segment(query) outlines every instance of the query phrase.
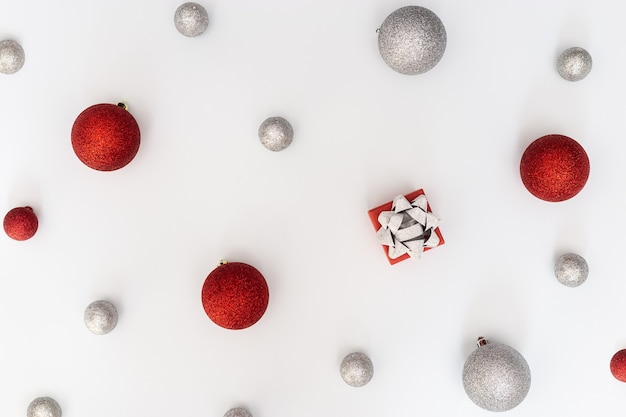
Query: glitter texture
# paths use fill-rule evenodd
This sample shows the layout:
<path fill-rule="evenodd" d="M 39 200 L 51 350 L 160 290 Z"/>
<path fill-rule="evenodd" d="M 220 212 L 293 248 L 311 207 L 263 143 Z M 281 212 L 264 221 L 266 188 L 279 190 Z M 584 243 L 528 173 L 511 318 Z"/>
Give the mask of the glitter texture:
<path fill-rule="evenodd" d="M 553 134 L 544 136 L 536 140 L 529 145 L 521 158 L 520 171 L 522 182 L 529 192 L 540 199 L 551 202 L 559 202 L 572 198 L 582 190 L 586 183 L 590 172 L 590 165 L 588 157 L 582 146 L 574 140 L 564 135 Z"/>
<path fill-rule="evenodd" d="M 586 281 L 589 271 L 588 265 L 584 258 L 576 254 L 568 253 L 559 257 L 556 262 L 554 268 L 556 279 L 562 284 L 569 287 L 577 287 Z"/>
<path fill-rule="evenodd" d="M 285 119 L 281 117 L 270 117 L 261 124 L 259 128 L 258 135 L 261 142 L 266 148 L 272 151 L 281 151 L 288 147 L 292 142 L 294 133 L 291 124 Z"/>
<path fill-rule="evenodd" d="M 0 42 L 0 73 L 7 74 L 12 74 L 18 71 L 23 67 L 25 60 L 25 56 L 24 51 L 20 44 L 13 40 L 4 40 Z"/>
<path fill-rule="evenodd" d="M 5 232 L 9 237 L 15 240 L 22 241 L 29 239 L 34 236 L 38 228 L 38 219 L 32 208 L 27 206 L 28 207 L 19 207 L 11 209 L 5 216 L 4 219 L 3 224 Z"/>
<path fill-rule="evenodd" d="M 487 343 L 483 339 L 479 339 L 479 343 L 483 343 L 467 359 L 464 366 L 462 377 L 464 389 L 471 400 L 481 408 L 491 411 L 506 411 L 512 409 L 522 402 L 528 393 L 531 381 L 530 369 L 525 359 L 518 351 L 507 345 L 496 343 Z"/>
<path fill-rule="evenodd" d="M 62 412 L 61 408 L 57 402 L 53 399 L 49 397 L 40 397 L 33 400 L 29 405 L 27 411 L 27 417 L 62 417 Z"/>
<path fill-rule="evenodd" d="M 340 373 L 343 380 L 349 385 L 353 387 L 360 387 L 366 385 L 372 379 L 374 370 L 373 368 L 373 364 L 369 357 L 362 353 L 358 352 L 354 352 L 347 355 L 342 361 L 340 367 Z"/>
<path fill-rule="evenodd" d="M 179 6 L 175 12 L 174 19 L 175 26 L 180 33 L 188 37 L 193 37 L 201 35 L 208 27 L 209 20 L 207 12 L 204 7 L 196 3 L 188 2 Z"/>
<path fill-rule="evenodd" d="M 444 25 L 437 15 L 428 9 L 418 6 L 407 6 L 396 10 L 386 18 L 379 29 L 378 36 L 378 47 L 383 60 L 395 71 L 408 75 L 416 75 L 429 71 L 440 61 L 445 51 L 447 42 L 447 35 Z"/>
<path fill-rule="evenodd" d="M 118 312 L 113 304 L 104 300 L 99 300 L 91 303 L 86 309 L 84 313 L 84 322 L 89 331 L 97 335 L 103 335 L 109 333 L 116 327 L 118 320 Z"/>
<path fill-rule="evenodd" d="M 86 109 L 77 117 L 72 128 L 71 135 L 72 146 L 77 156 L 84 164 L 93 169 L 101 171 L 111 171 L 119 169 L 127 165 L 137 154 L 140 144 L 140 132 L 139 127 L 133 116 L 123 106 L 111 104 L 97 104 Z"/>
<path fill-rule="evenodd" d="M 579 47 L 574 47 L 566 50 L 560 55 L 557 61 L 557 69 L 560 76 L 567 81 L 579 81 L 585 78 L 590 72 L 592 68 L 592 58 L 588 51 Z"/>
<path fill-rule="evenodd" d="M 224 414 L 224 417 L 252 417 L 252 414 L 244 408 L 240 407 L 236 407 L 229 410 Z"/>
<path fill-rule="evenodd" d="M 227 329 L 242 329 L 252 326 L 264 315 L 269 299 L 269 291 L 266 281 L 261 273 L 255 268 L 247 264 L 235 262 L 220 265 L 209 274 L 204 283 L 202 290 L 202 304 L 207 315 L 217 325 Z"/>
<path fill-rule="evenodd" d="M 626 349 L 623 349 L 615 353 L 610 362 L 610 368 L 611 372 L 616 379 L 623 382 L 626 382 Z"/>

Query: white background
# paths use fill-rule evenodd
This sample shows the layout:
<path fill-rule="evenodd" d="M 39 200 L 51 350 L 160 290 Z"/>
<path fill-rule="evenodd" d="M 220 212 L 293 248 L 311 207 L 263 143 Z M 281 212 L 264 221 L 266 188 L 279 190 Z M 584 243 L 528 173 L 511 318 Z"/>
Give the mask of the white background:
<path fill-rule="evenodd" d="M 175 30 L 173 17 L 178 1 L 4 1 L 0 6 L 0 38 L 18 40 L 26 52 L 26 64 L 17 74 L 0 76 L 0 208 L 31 205 L 39 216 L 39 232 L 23 243 L 0 236 L 0 416 L 23 415 L 34 397 L 53 396 L 67 416 L 221 416 L 229 407 L 246 406 L 255 417 L 382 416 L 487 416 L 466 397 L 461 381 L 462 366 L 479 336 L 511 345 L 525 356 L 533 373 L 529 396 L 509 416 L 559 415 L 563 416 L 616 415 L 623 410 L 626 386 L 612 377 L 608 363 L 615 352 L 626 347 L 624 253 L 626 195 L 624 118 L 624 9 L 614 0 L 489 1 L 429 0 L 417 4 L 432 9 L 446 25 L 448 46 L 441 62 L 429 73 L 409 77 L 392 71 L 379 57 L 376 29 L 390 12 L 408 4 L 402 1 L 266 0 L 206 1 L 211 23 L 202 37 L 186 38 Z M 143 140 L 136 158 L 120 171 L 99 173 L 84 166 L 73 153 L 69 135 L 76 116 L 92 104 L 124 101 L 140 125 Z M 546 203 L 532 196 L 521 183 L 518 163 L 527 144 L 550 132 L 572 136 L 586 149 L 592 165 L 589 181 L 580 194 L 565 203 Z M 211 323 L 201 307 L 200 292 L 205 278 L 221 258 L 253 264 L 265 275 L 271 291 L 266 315 L 250 329 L 230 332 Z M 424 188 L 447 244 L 426 253 L 421 259 L 389 266 L 367 215 L 367 210 L 418 188 Z M 115 302 L 121 317 L 117 328 L 107 336 L 94 336 L 83 326 L 83 309 L 96 298 Z M 556 70 L 557 55 L 570 46 L 586 47 L 595 61 L 591 75 L 576 84 L 561 79 Z M 270 115 L 287 117 L 296 131 L 293 144 L 283 152 L 271 153 L 258 142 L 257 129 Z M 572 290 L 554 279 L 554 259 L 567 251 L 585 256 L 591 271 L 586 284 Z M 374 361 L 375 377 L 363 388 L 351 388 L 340 379 L 339 362 L 351 351 L 364 351 Z"/>

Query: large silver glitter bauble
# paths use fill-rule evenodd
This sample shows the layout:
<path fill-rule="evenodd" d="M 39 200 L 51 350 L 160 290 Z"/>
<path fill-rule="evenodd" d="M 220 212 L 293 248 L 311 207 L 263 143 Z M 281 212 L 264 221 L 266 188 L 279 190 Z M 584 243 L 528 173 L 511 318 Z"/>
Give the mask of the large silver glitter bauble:
<path fill-rule="evenodd" d="M 586 260 L 582 257 L 573 253 L 568 253 L 559 257 L 556 262 L 554 268 L 556 279 L 562 284 L 569 287 L 576 287 L 584 283 L 588 277 L 589 269 Z"/>
<path fill-rule="evenodd" d="M 249 411 L 244 408 L 240 407 L 236 407 L 229 410 L 224 414 L 224 417 L 252 417 L 252 415 Z"/>
<path fill-rule="evenodd" d="M 353 387 L 360 387 L 365 385 L 372 379 L 374 370 L 373 368 L 373 364 L 369 357 L 362 353 L 358 352 L 354 352 L 347 355 L 342 361 L 340 367 L 340 373 L 343 380 L 349 385 Z"/>
<path fill-rule="evenodd" d="M 175 13 L 174 19 L 175 25 L 178 31 L 185 36 L 190 37 L 194 37 L 202 34 L 207 29 L 209 21 L 208 15 L 206 9 L 202 6 L 196 3 L 191 2 L 187 2 L 178 7 Z"/>
<path fill-rule="evenodd" d="M 482 337 L 479 341 L 479 346 L 467 359 L 464 366 L 462 378 L 465 391 L 471 400 L 481 408 L 491 411 L 506 411 L 512 409 L 522 402 L 529 392 L 531 381 L 530 369 L 525 359 L 518 351 L 507 345 L 496 343 L 487 343 Z"/>
<path fill-rule="evenodd" d="M 261 124 L 259 128 L 258 135 L 261 142 L 266 148 L 272 151 L 281 151 L 288 147 L 292 142 L 294 133 L 291 124 L 285 119 L 281 117 L 270 117 Z"/>
<path fill-rule="evenodd" d="M 90 304 L 86 309 L 84 315 L 84 320 L 87 327 L 91 332 L 97 335 L 103 335 L 109 333 L 116 327 L 118 320 L 118 312 L 113 304 L 104 300 L 98 300 Z"/>
<path fill-rule="evenodd" d="M 29 405 L 27 411 L 27 417 L 62 417 L 62 412 L 61 408 L 57 402 L 53 398 L 47 397 L 40 397 L 33 400 Z"/>
<path fill-rule="evenodd" d="M 574 47 L 566 50 L 560 55 L 557 61 L 557 68 L 559 73 L 562 78 L 568 81 L 579 81 L 586 77 L 592 69 L 592 59 L 589 53 L 585 49 L 578 47 Z"/>
<path fill-rule="evenodd" d="M 378 47 L 383 60 L 394 70 L 403 74 L 414 75 L 426 72 L 433 68 L 441 59 L 446 49 L 447 37 L 445 27 L 437 15 L 428 9 L 418 6 L 407 6 L 396 10 L 385 19 L 378 31 Z"/>
<path fill-rule="evenodd" d="M 4 40 L 0 42 L 0 73 L 7 74 L 12 74 L 18 71 L 23 67 L 25 60 L 25 56 L 24 51 L 20 44 L 12 40 Z"/>

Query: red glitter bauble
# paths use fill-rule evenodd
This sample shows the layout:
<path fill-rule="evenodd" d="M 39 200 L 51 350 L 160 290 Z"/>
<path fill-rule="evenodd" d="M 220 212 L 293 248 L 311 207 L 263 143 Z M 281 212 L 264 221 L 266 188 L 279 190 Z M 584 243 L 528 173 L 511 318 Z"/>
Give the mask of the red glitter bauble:
<path fill-rule="evenodd" d="M 227 329 L 242 329 L 252 326 L 262 317 L 267 307 L 269 299 L 269 292 L 267 284 L 262 274 L 255 268 L 247 264 L 235 262 L 222 264 L 212 271 L 205 280 L 202 290 L 202 304 L 207 315 L 216 324 Z"/>
<path fill-rule="evenodd" d="M 34 236 L 38 228 L 38 218 L 31 207 L 19 207 L 11 209 L 5 216 L 3 223 L 4 229 L 6 233 L 10 238 L 20 241 L 29 239 Z"/>
<path fill-rule="evenodd" d="M 622 382 L 626 382 L 626 349 L 622 349 L 616 353 L 612 358 L 610 364 L 610 368 L 611 372 L 615 378 Z"/>
<path fill-rule="evenodd" d="M 89 167 L 101 171 L 111 171 L 119 169 L 125 166 L 135 157 L 140 145 L 140 132 L 139 127 L 133 116 L 128 112 L 123 104 L 116 105 L 112 104 L 97 104 L 86 109 L 75 120 L 71 133 L 71 140 L 74 151 L 80 160 Z"/>
<path fill-rule="evenodd" d="M 564 135 L 553 134 L 541 137 L 530 144 L 525 151 L 521 159 L 520 170 L 522 181 L 530 193 L 540 199 L 551 202 L 563 201 L 571 198 L 580 192 L 586 183 L 590 172 L 590 165 L 588 157 L 582 146 L 574 140 Z"/>

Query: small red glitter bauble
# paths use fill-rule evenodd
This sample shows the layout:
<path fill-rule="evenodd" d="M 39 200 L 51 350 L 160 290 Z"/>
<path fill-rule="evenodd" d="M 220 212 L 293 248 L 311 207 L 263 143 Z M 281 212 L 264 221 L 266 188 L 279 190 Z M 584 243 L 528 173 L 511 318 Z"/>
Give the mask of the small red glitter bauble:
<path fill-rule="evenodd" d="M 523 183 L 530 193 L 540 199 L 551 202 L 563 201 L 571 198 L 580 192 L 586 183 L 590 172 L 590 165 L 588 157 L 584 149 L 578 142 L 564 135 L 553 134 L 544 136 L 536 140 L 529 145 L 522 156 L 520 166 L 520 172 Z"/>
<path fill-rule="evenodd" d="M 622 349 L 616 353 L 612 358 L 610 364 L 610 368 L 611 372 L 615 378 L 622 382 L 626 382 L 626 349 Z"/>
<path fill-rule="evenodd" d="M 11 209 L 5 216 L 3 223 L 4 229 L 7 235 L 11 238 L 20 241 L 26 240 L 34 236 L 38 228 L 38 218 L 31 207 L 19 207 Z"/>
<path fill-rule="evenodd" d="M 202 304 L 207 315 L 216 324 L 227 329 L 242 329 L 252 326 L 261 318 L 266 310 L 269 299 L 269 292 L 267 284 L 262 274 L 255 268 L 247 264 L 235 262 L 221 264 L 209 274 L 204 283 L 202 290 Z"/>
<path fill-rule="evenodd" d="M 117 105 L 111 104 L 98 104 L 85 109 L 75 120 L 71 133 L 71 140 L 74 151 L 80 160 L 90 168 L 101 171 L 111 171 L 119 169 L 125 166 L 135 157 L 140 145 L 140 132 L 138 124 L 132 115 L 126 110 L 126 106 L 121 103 Z"/>

